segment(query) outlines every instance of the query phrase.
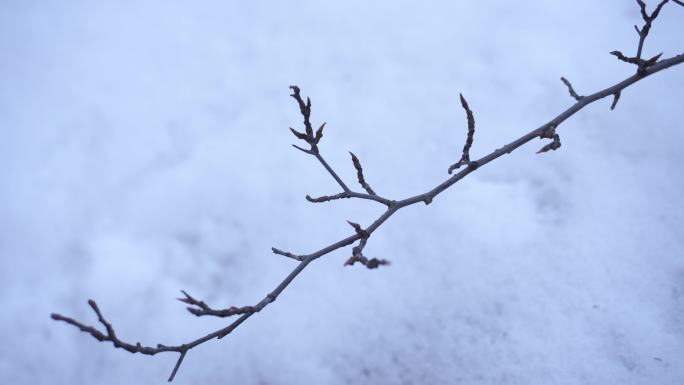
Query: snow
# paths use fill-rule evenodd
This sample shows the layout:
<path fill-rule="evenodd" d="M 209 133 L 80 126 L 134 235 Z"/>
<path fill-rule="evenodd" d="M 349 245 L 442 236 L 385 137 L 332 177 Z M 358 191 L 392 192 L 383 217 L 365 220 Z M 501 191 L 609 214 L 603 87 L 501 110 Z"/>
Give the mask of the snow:
<path fill-rule="evenodd" d="M 152 345 L 182 343 L 223 326 L 227 321 L 194 318 L 175 299 L 182 289 L 218 307 L 253 304 L 274 288 L 296 263 L 270 253 L 270 246 L 308 254 L 351 233 L 345 219 L 368 225 L 384 208 L 369 201 L 344 201 L 312 205 L 303 197 L 337 193 L 335 182 L 314 160 L 289 147 L 296 140 L 286 127 L 301 127 L 301 118 L 287 87 L 296 83 L 313 100 L 313 124 L 328 122 L 320 149 L 349 185 L 357 185 L 347 150 L 359 155 L 368 181 L 378 193 L 397 200 L 426 191 L 447 178 L 446 169 L 459 158 L 467 126 L 457 95 L 462 91 L 475 115 L 477 130 L 471 156 L 481 156 L 547 121 L 573 103 L 559 76 L 570 78 L 579 94 L 594 92 L 629 76 L 634 69 L 606 53 L 615 49 L 633 53 L 638 39 L 631 26 L 640 21 L 636 3 L 614 0 L 599 2 L 456 2 L 442 1 L 250 2 L 112 1 L 30 2 L 7 0 L 0 3 L 0 265 L 0 295 L 5 315 L 0 321 L 0 384 L 143 384 L 165 382 L 177 356 L 134 357 L 49 318 L 54 311 L 97 325 L 86 301 L 93 297 L 124 340 Z M 683 384 L 684 378 L 684 175 L 681 165 L 683 68 L 673 67 L 628 88 L 613 112 L 608 99 L 589 106 L 558 128 L 563 145 L 556 153 L 534 154 L 545 143 L 539 140 L 481 169 L 436 198 L 432 205 L 409 207 L 396 214 L 371 237 L 365 255 L 390 259 L 393 265 L 376 270 L 342 266 L 351 250 L 339 250 L 310 265 L 273 305 L 253 317 L 224 340 L 210 342 L 188 353 L 175 382 L 179 384 L 259 383 L 278 384 Z M 646 55 L 681 53 L 683 8 L 668 3 L 656 22 L 645 48 Z"/>

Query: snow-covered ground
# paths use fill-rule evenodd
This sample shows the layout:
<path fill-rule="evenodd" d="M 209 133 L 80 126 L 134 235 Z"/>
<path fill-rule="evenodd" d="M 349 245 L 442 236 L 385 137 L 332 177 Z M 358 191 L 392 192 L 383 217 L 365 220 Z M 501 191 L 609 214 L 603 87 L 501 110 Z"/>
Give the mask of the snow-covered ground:
<path fill-rule="evenodd" d="M 348 184 L 357 185 L 348 149 L 360 156 L 368 181 L 381 194 L 397 199 L 425 191 L 447 178 L 446 168 L 459 158 L 467 126 L 457 95 L 465 94 L 478 122 L 472 156 L 481 156 L 545 122 L 573 103 L 559 77 L 569 77 L 580 94 L 594 92 L 630 75 L 634 69 L 607 54 L 616 49 L 633 54 L 637 40 L 632 24 L 641 24 L 636 4 L 630 1 L 377 1 L 200 1 L 0 1 L 0 218 L 0 384 L 152 384 L 165 382 L 177 355 L 133 356 L 48 318 L 55 311 L 98 325 L 85 300 L 95 298 L 121 338 L 152 345 L 181 343 L 223 326 L 227 321 L 192 317 L 175 298 L 181 288 L 219 307 L 255 303 L 284 277 L 295 262 L 270 253 L 271 246 L 306 254 L 350 234 L 346 219 L 368 225 L 383 208 L 365 200 L 312 205 L 303 196 L 338 193 L 335 183 L 315 161 L 290 147 L 295 141 L 287 127 L 301 127 L 301 118 L 287 86 L 297 83 L 313 101 L 313 124 L 329 122 L 320 148 Z M 610 100 L 599 101 L 560 127 L 561 150 L 536 156 L 540 140 L 483 168 L 438 197 L 431 206 L 418 205 L 401 211 L 371 237 L 365 254 L 392 260 L 392 266 L 372 271 L 342 266 L 351 250 L 339 250 L 312 264 L 274 303 L 223 340 L 208 343 L 189 353 L 176 379 L 176 384 L 684 384 L 684 188 L 682 113 L 684 65 L 660 73 L 624 91 L 616 111 L 609 111 Z M 682 53 L 684 8 L 669 3 L 655 23 L 645 55 Z"/>

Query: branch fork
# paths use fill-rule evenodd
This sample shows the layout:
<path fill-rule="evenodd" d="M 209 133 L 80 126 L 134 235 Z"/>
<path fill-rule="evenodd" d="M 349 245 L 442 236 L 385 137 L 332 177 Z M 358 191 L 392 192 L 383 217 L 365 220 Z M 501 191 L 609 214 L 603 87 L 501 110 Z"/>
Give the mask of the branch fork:
<path fill-rule="evenodd" d="M 657 18 L 663 6 L 669 2 L 669 0 L 661 0 L 656 6 L 652 13 L 650 15 L 646 10 L 646 3 L 642 0 L 636 0 L 639 7 L 640 13 L 645 24 L 640 28 L 635 25 L 633 26 L 639 36 L 639 40 L 636 55 L 632 57 L 628 57 L 620 51 L 616 50 L 609 53 L 617 57 L 617 59 L 627 63 L 633 64 L 637 66 L 637 74 L 644 76 L 646 74 L 645 70 L 657 63 L 662 54 L 662 53 L 656 55 L 648 59 L 643 59 L 642 56 L 644 43 L 649 33 L 652 26 L 652 22 Z M 678 0 L 673 0 L 675 4 L 683 5 L 682 1 Z M 619 97 L 616 93 L 612 110 Z"/>

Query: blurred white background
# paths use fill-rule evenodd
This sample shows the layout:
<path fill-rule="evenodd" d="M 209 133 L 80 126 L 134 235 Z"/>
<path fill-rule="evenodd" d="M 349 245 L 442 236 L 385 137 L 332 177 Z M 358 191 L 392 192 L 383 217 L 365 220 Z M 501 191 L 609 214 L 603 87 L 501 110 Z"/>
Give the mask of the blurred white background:
<path fill-rule="evenodd" d="M 559 77 L 568 77 L 580 94 L 592 93 L 631 75 L 635 69 L 607 54 L 614 49 L 633 54 L 638 40 L 632 24 L 643 24 L 634 1 L 516 2 L 505 1 L 251 2 L 210 1 L 1 1 L 0 6 L 0 293 L 4 315 L 0 320 L 0 384 L 152 384 L 165 382 L 177 355 L 146 357 L 117 350 L 48 317 L 54 311 L 97 325 L 86 301 L 93 297 L 124 340 L 146 344 L 186 342 L 226 324 L 226 320 L 196 319 L 174 299 L 182 288 L 218 307 L 256 303 L 294 267 L 294 261 L 270 253 L 271 245 L 298 253 L 309 253 L 350 234 L 347 219 L 367 225 L 382 212 L 382 206 L 361 200 L 312 205 L 303 196 L 338 193 L 338 186 L 313 159 L 289 147 L 296 140 L 286 127 L 301 127 L 301 117 L 287 87 L 296 83 L 313 102 L 313 123 L 328 122 L 320 149 L 349 185 L 357 185 L 347 150 L 360 156 L 367 179 L 378 193 L 397 200 L 426 191 L 446 178 L 446 168 L 460 157 L 467 125 L 457 95 L 463 92 L 475 114 L 477 130 L 471 155 L 476 158 L 541 125 L 573 103 Z M 311 265 L 275 303 L 223 340 L 208 343 L 188 353 L 175 384 L 681 384 L 684 380 L 684 175 L 681 152 L 684 66 L 666 70 L 627 89 L 613 112 L 608 99 L 589 106 L 560 127 L 562 149 L 537 156 L 540 140 L 483 168 L 437 198 L 431 206 L 417 205 L 397 214 L 370 238 L 367 256 L 390 259 L 393 265 L 375 271 L 341 266 L 352 251 L 340 249 Z M 665 58 L 684 51 L 684 8 L 669 3 L 655 23 L 644 50 L 647 57 L 663 51 Z"/>

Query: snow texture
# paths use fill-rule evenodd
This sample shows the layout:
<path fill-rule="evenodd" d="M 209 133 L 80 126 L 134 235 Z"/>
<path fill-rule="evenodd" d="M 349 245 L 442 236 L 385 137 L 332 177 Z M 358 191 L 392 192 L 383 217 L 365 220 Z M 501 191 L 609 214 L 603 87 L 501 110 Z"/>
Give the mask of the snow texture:
<path fill-rule="evenodd" d="M 477 130 L 471 154 L 474 159 L 542 124 L 573 103 L 559 77 L 568 77 L 581 95 L 596 91 L 632 74 L 635 69 L 607 54 L 615 48 L 633 54 L 638 39 L 631 25 L 642 23 L 633 1 L 336 1 L 1 1 L 0 6 L 0 301 L 0 384 L 152 384 L 165 382 L 177 355 L 146 357 L 117 350 L 48 317 L 54 311 L 97 325 L 85 300 L 95 298 L 121 338 L 153 345 L 182 343 L 226 324 L 226 320 L 196 319 L 175 299 L 182 289 L 219 307 L 256 303 L 287 274 L 295 262 L 270 253 L 270 246 L 307 254 L 350 234 L 346 219 L 368 225 L 383 208 L 367 200 L 309 204 L 303 196 L 338 193 L 338 186 L 313 159 L 289 147 L 296 141 L 286 127 L 301 128 L 301 117 L 287 87 L 296 83 L 313 100 L 313 124 L 328 123 L 320 148 L 348 184 L 356 185 L 349 149 L 361 158 L 367 180 L 379 194 L 398 199 L 425 191 L 445 179 L 447 167 L 459 159 L 466 131 L 465 116 L 457 97 L 462 91 L 475 114 Z M 376 270 L 341 266 L 352 251 L 340 249 L 311 265 L 274 304 L 242 325 L 227 339 L 207 343 L 189 353 L 176 379 L 176 384 L 684 384 L 684 176 L 682 165 L 684 67 L 673 67 L 627 89 L 613 112 L 608 98 L 585 109 L 558 128 L 564 147 L 552 153 L 534 154 L 546 142 L 538 140 L 474 173 L 426 206 L 420 204 L 397 213 L 368 241 L 367 256 L 390 259 L 393 265 Z M 654 25 L 644 55 L 682 53 L 684 9 L 668 4 Z"/>

